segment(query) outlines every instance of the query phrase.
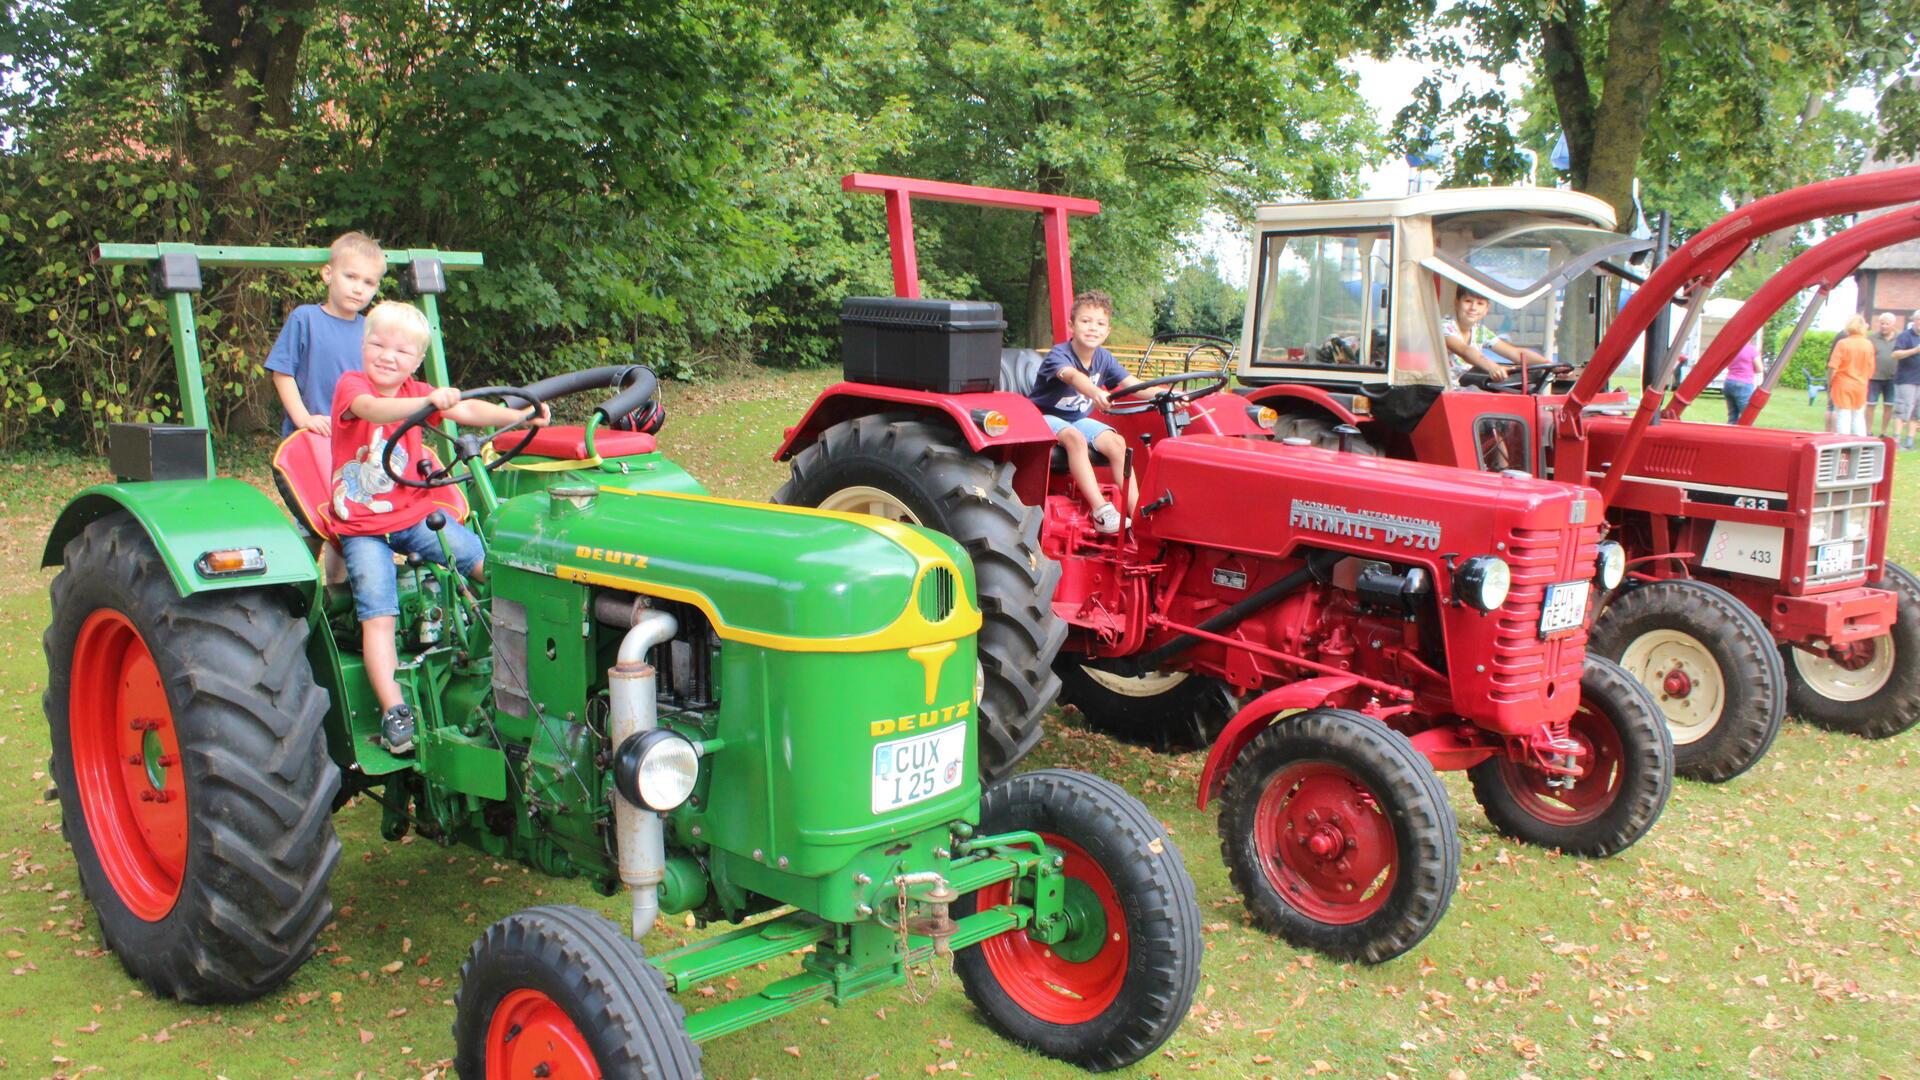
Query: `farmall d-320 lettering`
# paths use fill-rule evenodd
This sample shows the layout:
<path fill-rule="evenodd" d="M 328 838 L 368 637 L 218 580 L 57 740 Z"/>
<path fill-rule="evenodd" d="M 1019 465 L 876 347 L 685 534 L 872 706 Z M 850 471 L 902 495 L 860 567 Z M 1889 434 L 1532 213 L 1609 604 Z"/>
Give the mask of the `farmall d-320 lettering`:
<path fill-rule="evenodd" d="M 1600 541 L 1600 505 L 1592 489 L 1516 476 L 1481 475 L 1269 440 L 1272 414 L 1225 390 L 1227 372 L 1188 372 L 1150 381 L 1164 396 L 1113 395 L 1143 503 L 1120 535 L 1098 535 L 1056 458 L 1056 440 L 1028 399 L 1040 358 L 1030 352 L 1001 355 L 997 307 L 919 299 L 911 223 L 913 199 L 1024 209 L 1045 214 L 1055 340 L 1065 340 L 1071 284 L 1067 216 L 1099 210 L 1090 200 L 855 174 L 845 187 L 886 194 L 898 298 L 847 301 L 843 314 L 848 380 L 824 392 L 778 451 L 793 464 L 779 501 L 878 514 L 947 532 L 972 554 L 981 581 L 984 745 L 1019 750 L 1034 737 L 1028 703 L 1055 693 L 1050 667 L 1065 681 L 1065 695 L 1099 725 L 1148 737 L 1167 732 L 1212 742 L 1199 800 L 1221 797 L 1222 851 L 1255 919 L 1292 941 L 1340 956 L 1382 961 L 1415 945 L 1445 912 L 1459 869 L 1454 817 L 1434 769 L 1470 769 L 1475 794 L 1498 829 L 1520 839 L 1587 855 L 1611 855 L 1636 841 L 1656 820 L 1672 786 L 1671 742 L 1653 700 L 1614 664 L 1586 655 L 1585 614 L 1592 582 L 1618 583 L 1620 549 Z M 1227 690 L 1251 697 L 1235 708 Z"/>
<path fill-rule="evenodd" d="M 241 480 L 214 477 L 203 428 L 116 430 L 116 481 L 83 491 L 59 517 L 45 555 L 55 566 L 46 704 L 65 830 L 109 947 L 158 993 L 194 1002 L 239 1001 L 270 992 L 307 958 L 332 912 L 326 885 L 341 853 L 329 816 L 353 792 L 379 801 L 390 840 L 410 830 L 632 896 L 634 938 L 666 912 L 731 923 L 786 907 L 787 912 L 651 958 L 603 917 L 576 907 L 539 907 L 505 917 L 479 938 L 463 967 L 454 1028 L 458 1069 L 466 1077 L 697 1075 L 700 1042 L 822 999 L 840 1003 L 907 980 L 911 966 L 953 953 L 959 980 L 991 1026 L 1016 1041 L 1095 1070 L 1132 1063 L 1165 1041 L 1184 1015 L 1199 977 L 1198 907 L 1177 851 L 1138 802 L 1104 781 L 1060 769 L 1027 773 L 980 789 L 976 759 L 976 571 L 957 545 L 927 530 L 864 517 L 713 499 L 657 452 L 651 434 L 609 429 L 654 399 L 653 373 L 626 366 L 574 373 L 528 387 L 470 391 L 521 404 L 592 391 L 613 392 L 585 427 L 445 436 L 448 470 L 392 479 L 445 487 L 449 514 L 471 509 L 488 551 L 489 583 L 475 590 L 432 563 L 401 567 L 401 677 L 422 722 L 413 756 L 388 754 L 362 666 L 349 596 L 319 580 L 313 549 L 279 508 Z M 170 309 L 187 423 L 204 419 L 191 310 L 202 266 L 314 266 L 326 250 L 107 246 L 101 264 L 152 266 Z M 327 532 L 328 454 L 299 435 L 276 455 L 291 510 L 315 533 Z M 447 270 L 480 265 L 471 253 L 390 253 L 434 324 L 429 376 L 445 385 L 435 300 Z M 671 994 L 803 950 L 798 973 L 687 1016 Z"/>

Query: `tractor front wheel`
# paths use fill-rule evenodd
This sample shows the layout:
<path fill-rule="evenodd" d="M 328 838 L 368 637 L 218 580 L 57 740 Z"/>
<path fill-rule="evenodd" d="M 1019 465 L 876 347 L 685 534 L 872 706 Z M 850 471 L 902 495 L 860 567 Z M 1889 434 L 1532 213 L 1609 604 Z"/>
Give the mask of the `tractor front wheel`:
<path fill-rule="evenodd" d="M 1046 769 L 1021 774 L 987 787 L 981 803 L 981 832 L 1035 831 L 1059 857 L 1065 880 L 1066 938 L 1048 945 L 1020 930 L 1010 931 L 955 954 L 954 967 L 967 995 L 997 1032 L 1024 1046 L 1095 1072 L 1118 1068 L 1143 1060 L 1165 1042 L 1187 1013 L 1198 984 L 1203 946 L 1197 897 L 1179 851 L 1142 804 L 1110 782 L 1071 770 Z M 1013 901 L 1012 882 L 1001 882 L 963 898 L 955 906 L 957 916 Z"/>
<path fill-rule="evenodd" d="M 461 969 L 453 1028 L 457 1074 L 465 1080 L 520 1080 L 527 1077 L 626 1078 L 633 1080 L 688 1080 L 701 1076 L 701 1052 L 686 1032 L 683 1010 L 672 998 L 660 973 L 647 961 L 638 943 L 622 935 L 607 919 L 582 908 L 556 905 L 525 909 L 493 924 L 474 945 Z"/>
<path fill-rule="evenodd" d="M 1696 780 L 1721 783 L 1745 772 L 1763 757 L 1775 739 L 1784 716 L 1786 676 L 1770 631 L 1748 607 L 1720 588 L 1698 581 L 1668 580 L 1635 585 L 1612 600 L 1602 613 L 1589 640 L 1589 652 L 1616 662 L 1653 694 L 1669 725 L 1677 774 Z"/>
<path fill-rule="evenodd" d="M 1612 661 L 1589 654 L 1581 683 L 1581 700 L 1569 723 L 1569 738 L 1579 745 L 1582 773 L 1568 782 L 1501 754 L 1469 770 L 1474 794 L 1494 826 L 1503 836 L 1585 857 L 1608 857 L 1632 845 L 1654 825 L 1671 794 L 1675 756 L 1666 720 L 1647 689 Z"/>
<path fill-rule="evenodd" d="M 1889 563 L 1878 586 L 1895 592 L 1897 602 L 1895 621 L 1888 634 L 1841 647 L 1835 657 L 1820 656 L 1789 645 L 1780 646 L 1791 678 L 1789 704 L 1792 714 L 1824 729 L 1871 739 L 1883 739 L 1902 733 L 1920 722 L 1920 580 L 1901 566 Z"/>
<path fill-rule="evenodd" d="M 307 627 L 274 592 L 241 589 L 179 597 L 159 552 L 135 518 L 120 512 L 94 521 L 65 546 L 63 568 L 51 586 L 51 620 L 43 638 L 50 676 L 44 698 L 64 831 L 108 948 L 159 994 L 192 1002 L 239 1002 L 271 992 L 306 960 L 333 912 L 327 887 L 341 850 L 329 817 L 340 774 L 328 754 L 322 725 L 328 702 L 307 665 Z"/>
<path fill-rule="evenodd" d="M 1185 751 L 1209 745 L 1235 714 L 1235 703 L 1226 686 L 1217 680 L 1181 671 L 1162 671 L 1136 677 L 1117 673 L 1114 662 L 1073 655 L 1058 659 L 1054 666 L 1061 679 L 1061 703 L 1075 705 L 1092 727 L 1121 740 L 1165 751 Z"/>
<path fill-rule="evenodd" d="M 1412 949 L 1439 923 L 1457 886 L 1460 852 L 1454 814 L 1438 775 L 1408 740 L 1378 720 L 1350 710 L 1322 708 L 1287 717 L 1264 730 L 1243 750 L 1227 776 L 1218 824 L 1224 860 L 1254 922 L 1290 943 L 1341 959 L 1381 963 Z"/>

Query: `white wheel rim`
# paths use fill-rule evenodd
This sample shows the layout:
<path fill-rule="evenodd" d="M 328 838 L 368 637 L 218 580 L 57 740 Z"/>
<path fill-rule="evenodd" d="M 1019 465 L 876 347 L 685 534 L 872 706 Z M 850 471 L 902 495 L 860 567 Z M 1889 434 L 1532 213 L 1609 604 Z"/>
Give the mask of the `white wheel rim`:
<path fill-rule="evenodd" d="M 1867 664 L 1855 669 L 1849 669 L 1827 658 L 1796 648 L 1791 650 L 1793 662 L 1797 673 L 1810 690 L 1829 700 L 1851 702 L 1867 699 L 1882 689 L 1890 679 L 1894 666 L 1894 648 L 1890 635 L 1883 635 L 1861 644 L 1871 644 L 1874 653 Z"/>
<path fill-rule="evenodd" d="M 919 525 L 923 523 L 897 497 L 883 490 L 869 486 L 857 485 L 835 491 L 820 503 L 818 509 L 830 511 L 867 514 L 893 521 Z"/>
<path fill-rule="evenodd" d="M 1648 632 L 1632 641 L 1621 657 L 1621 666 L 1652 693 L 1669 723 L 1672 740 L 1676 745 L 1692 744 L 1709 734 L 1718 724 L 1725 706 L 1725 680 L 1720 668 L 1707 648 L 1696 638 L 1681 631 L 1661 629 Z"/>
<path fill-rule="evenodd" d="M 1090 666 L 1082 665 L 1082 671 L 1097 684 L 1112 693 L 1135 698 L 1149 698 L 1163 694 L 1177 687 L 1189 677 L 1189 673 L 1184 671 L 1156 672 L 1140 677 L 1127 677 Z"/>

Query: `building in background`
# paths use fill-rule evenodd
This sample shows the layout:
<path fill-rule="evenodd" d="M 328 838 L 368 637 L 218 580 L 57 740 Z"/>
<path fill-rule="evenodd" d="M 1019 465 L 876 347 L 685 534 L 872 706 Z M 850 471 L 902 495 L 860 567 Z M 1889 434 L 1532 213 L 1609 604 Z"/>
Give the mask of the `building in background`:
<path fill-rule="evenodd" d="M 1920 305 L 1920 240 L 1912 240 L 1872 253 L 1862 264 L 1854 276 L 1858 287 L 1856 309 L 1870 320 L 1880 311 L 1891 311 L 1899 315 L 1903 323 Z M 1861 171 L 1876 172 L 1911 163 L 1903 161 L 1882 162 L 1870 159 Z M 1859 218 L 1866 220 L 1886 211 L 1863 212 Z"/>

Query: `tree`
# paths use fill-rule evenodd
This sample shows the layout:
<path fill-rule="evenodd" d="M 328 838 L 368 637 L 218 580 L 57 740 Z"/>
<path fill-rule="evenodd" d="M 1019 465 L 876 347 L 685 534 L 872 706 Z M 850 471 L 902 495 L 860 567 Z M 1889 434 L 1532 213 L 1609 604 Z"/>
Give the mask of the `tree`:
<path fill-rule="evenodd" d="M 1238 341 L 1244 318 L 1246 298 L 1244 289 L 1236 287 L 1224 279 L 1214 258 L 1210 255 L 1197 262 L 1183 264 L 1172 278 L 1164 283 L 1163 292 L 1156 298 L 1154 333 L 1201 333 Z"/>

